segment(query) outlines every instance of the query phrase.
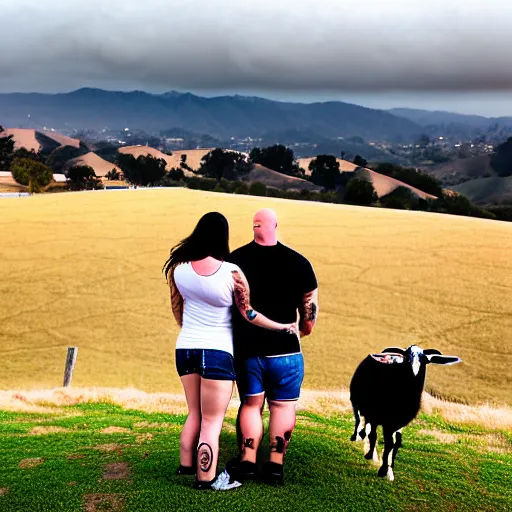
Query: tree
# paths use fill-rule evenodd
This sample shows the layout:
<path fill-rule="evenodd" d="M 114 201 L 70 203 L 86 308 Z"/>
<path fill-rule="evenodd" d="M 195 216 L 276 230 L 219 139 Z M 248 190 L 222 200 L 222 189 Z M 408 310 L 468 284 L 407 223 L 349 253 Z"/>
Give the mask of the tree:
<path fill-rule="evenodd" d="M 105 176 L 106 179 L 109 180 L 115 181 L 120 180 L 121 176 L 120 172 L 115 168 L 112 169 L 112 170 L 108 172 Z"/>
<path fill-rule="evenodd" d="M 256 163 L 283 174 L 290 175 L 297 175 L 299 172 L 299 167 L 295 160 L 293 151 L 283 145 L 278 144 L 273 146 L 267 147 L 262 149 L 258 148 L 253 148 L 250 153 L 249 158 L 251 162 Z"/>
<path fill-rule="evenodd" d="M 7 136 L 6 134 L 3 134 L 4 128 L 0 125 L 0 171 L 4 171 L 9 170 L 12 159 L 14 151 L 15 142 L 12 135 Z"/>
<path fill-rule="evenodd" d="M 331 155 L 319 155 L 309 163 L 309 169 L 311 172 L 310 180 L 317 185 L 322 186 L 327 190 L 335 190 L 340 182 L 340 176 L 339 163 L 335 157 Z"/>
<path fill-rule="evenodd" d="M 367 161 L 358 154 L 357 154 L 354 159 L 353 162 L 356 166 L 362 167 L 366 167 L 367 165 Z"/>
<path fill-rule="evenodd" d="M 387 208 L 400 209 L 415 209 L 418 204 L 418 197 L 408 188 L 403 186 L 399 186 L 391 192 L 380 199 L 382 205 Z"/>
<path fill-rule="evenodd" d="M 348 203 L 358 205 L 370 205 L 378 199 L 376 192 L 371 182 L 363 178 L 351 178 L 346 186 L 344 200 Z"/>
<path fill-rule="evenodd" d="M 512 176 L 512 136 L 507 141 L 497 147 L 495 153 L 491 156 L 490 163 L 491 166 L 496 172 L 499 176 L 503 177 Z"/>
<path fill-rule="evenodd" d="M 73 166 L 67 170 L 66 175 L 68 182 L 69 190 L 93 190 L 102 188 L 101 181 L 96 176 L 94 169 L 89 166 Z"/>
<path fill-rule="evenodd" d="M 374 170 L 379 173 L 391 177 L 435 196 L 438 197 L 442 194 L 442 185 L 435 177 L 418 170 L 390 163 L 380 163 L 374 167 Z"/>
<path fill-rule="evenodd" d="M 124 175 L 125 180 L 135 185 L 142 186 L 146 186 L 154 184 L 160 181 L 166 175 L 166 161 L 163 159 L 159 159 L 155 158 L 150 155 L 141 155 L 137 158 L 130 154 L 121 154 L 119 156 L 118 163 Z"/>
<path fill-rule="evenodd" d="M 219 182 L 224 178 L 231 180 L 235 179 L 239 175 L 249 172 L 251 166 L 245 159 L 243 154 L 231 151 L 226 151 L 220 148 L 216 148 L 204 156 L 201 161 L 201 165 L 198 171 L 198 173 L 207 177 L 214 178 Z"/>
<path fill-rule="evenodd" d="M 29 190 L 29 193 L 39 193 L 43 187 L 47 186 L 53 180 L 53 175 L 51 169 L 42 163 L 28 158 L 17 158 L 12 161 L 11 169 L 12 175 L 15 180 L 22 185 L 28 186 Z"/>
<path fill-rule="evenodd" d="M 13 159 L 16 158 L 24 158 L 29 159 L 43 163 L 47 163 L 44 157 L 40 152 L 36 152 L 34 149 L 28 150 L 24 147 L 22 147 L 14 151 L 13 155 Z"/>
<path fill-rule="evenodd" d="M 183 180 L 185 176 L 184 171 L 180 168 L 172 168 L 168 173 L 170 179 L 176 181 Z M 185 156 L 187 155 L 183 155 L 181 156 Z"/>
<path fill-rule="evenodd" d="M 428 135 L 426 134 L 422 134 L 418 139 L 418 145 L 422 148 L 426 148 L 430 143 L 430 139 Z"/>

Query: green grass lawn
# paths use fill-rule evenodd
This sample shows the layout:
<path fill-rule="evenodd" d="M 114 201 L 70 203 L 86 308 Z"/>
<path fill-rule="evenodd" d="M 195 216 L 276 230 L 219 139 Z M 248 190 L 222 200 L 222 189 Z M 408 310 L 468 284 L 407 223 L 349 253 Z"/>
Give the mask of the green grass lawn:
<path fill-rule="evenodd" d="M 349 415 L 326 418 L 301 411 L 286 461 L 286 486 L 273 489 L 257 481 L 247 483 L 241 488 L 230 492 L 196 491 L 192 489 L 193 477 L 178 477 L 173 474 L 179 462 L 179 434 L 185 416 L 126 410 L 108 403 L 56 408 L 55 414 L 36 414 L 0 412 L 0 511 L 12 512 L 63 511 L 132 511 L 227 510 L 232 511 L 277 510 L 304 511 L 327 510 L 367 511 L 388 510 L 488 511 L 512 509 L 512 433 L 502 431 L 491 431 L 475 427 L 449 425 L 438 417 L 420 415 L 412 425 L 404 430 L 404 445 L 397 458 L 394 483 L 377 477 L 377 468 L 363 457 L 362 444 L 349 442 L 353 421 Z M 220 465 L 224 464 L 235 452 L 234 418 L 227 418 L 221 440 Z"/>

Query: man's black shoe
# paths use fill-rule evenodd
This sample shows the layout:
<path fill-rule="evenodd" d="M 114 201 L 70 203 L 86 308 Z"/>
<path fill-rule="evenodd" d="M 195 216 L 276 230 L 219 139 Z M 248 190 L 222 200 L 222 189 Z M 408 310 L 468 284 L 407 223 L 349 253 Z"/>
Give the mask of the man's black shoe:
<path fill-rule="evenodd" d="M 271 485 L 284 485 L 284 474 L 283 465 L 269 461 L 267 461 L 263 467 L 263 480 L 266 484 Z"/>
<path fill-rule="evenodd" d="M 248 480 L 256 478 L 257 474 L 257 464 L 249 461 L 242 461 L 238 458 L 232 458 L 226 465 L 226 470 L 229 474 L 232 479 L 237 480 L 242 482 Z"/>
<path fill-rule="evenodd" d="M 177 469 L 176 471 L 176 475 L 195 475 L 196 473 L 196 468 L 191 466 L 191 467 L 180 465 Z"/>

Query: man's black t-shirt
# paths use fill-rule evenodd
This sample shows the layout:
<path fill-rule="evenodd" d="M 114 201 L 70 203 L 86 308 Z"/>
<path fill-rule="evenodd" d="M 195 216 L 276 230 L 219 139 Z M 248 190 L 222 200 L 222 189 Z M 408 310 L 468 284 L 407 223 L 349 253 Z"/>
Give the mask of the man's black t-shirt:
<path fill-rule="evenodd" d="M 294 323 L 297 319 L 297 309 L 301 306 L 304 294 L 313 291 L 318 286 L 316 277 L 310 262 L 303 256 L 279 242 L 272 246 L 261 246 L 254 241 L 232 252 L 227 260 L 239 266 L 247 278 L 250 289 L 250 303 L 254 310 L 261 313 L 274 321 L 282 323 Z M 233 325 L 235 358 L 245 359 L 250 357 L 284 355 L 300 352 L 300 343 L 296 335 L 266 329 L 252 325 L 240 315 L 237 309 L 233 307 Z"/>

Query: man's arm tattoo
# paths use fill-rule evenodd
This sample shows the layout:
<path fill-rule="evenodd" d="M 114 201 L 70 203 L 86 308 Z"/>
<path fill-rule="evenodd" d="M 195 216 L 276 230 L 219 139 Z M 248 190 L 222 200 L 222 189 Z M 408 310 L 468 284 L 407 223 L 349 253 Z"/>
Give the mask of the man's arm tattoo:
<path fill-rule="evenodd" d="M 249 287 L 247 281 L 242 277 L 238 271 L 233 271 L 232 273 L 234 280 L 234 295 L 236 304 L 240 312 L 246 316 L 248 320 L 253 321 L 257 316 L 257 314 L 252 308 L 249 301 L 250 292 L 249 291 Z"/>
<path fill-rule="evenodd" d="M 304 295 L 303 303 L 302 307 L 303 311 L 303 321 L 316 321 L 318 312 L 318 307 L 316 303 L 315 290 Z"/>

